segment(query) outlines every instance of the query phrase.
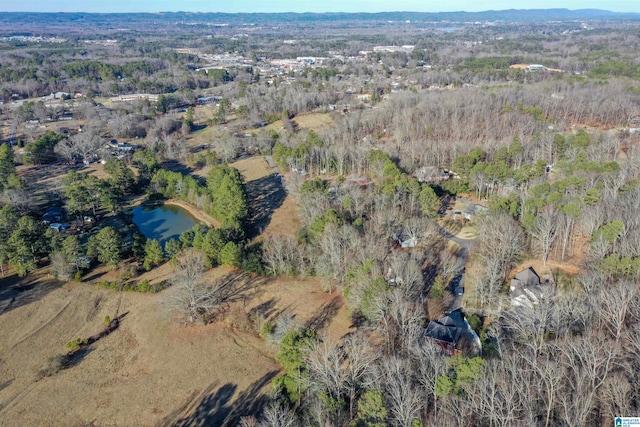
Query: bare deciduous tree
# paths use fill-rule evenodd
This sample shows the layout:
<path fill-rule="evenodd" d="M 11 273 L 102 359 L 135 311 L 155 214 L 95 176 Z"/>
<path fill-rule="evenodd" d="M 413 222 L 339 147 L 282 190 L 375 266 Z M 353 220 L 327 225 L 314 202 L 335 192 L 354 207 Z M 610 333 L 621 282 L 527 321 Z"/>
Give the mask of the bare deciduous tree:
<path fill-rule="evenodd" d="M 263 258 L 269 272 L 274 275 L 280 274 L 285 275 L 292 275 L 304 272 L 304 258 L 303 254 L 304 250 L 297 242 L 295 238 L 291 236 L 275 235 L 266 238 L 263 247 Z"/>
<path fill-rule="evenodd" d="M 361 333 L 348 336 L 344 341 L 343 348 L 347 358 L 346 362 L 345 385 L 348 391 L 350 406 L 350 418 L 354 417 L 354 408 L 356 397 L 359 391 L 370 385 L 374 381 L 375 363 L 378 359 L 379 355 L 378 351 L 370 345 L 365 335 Z"/>
<path fill-rule="evenodd" d="M 179 315 L 185 321 L 189 323 L 193 323 L 199 320 L 206 321 L 211 311 L 220 304 L 220 286 L 216 283 L 207 283 L 203 278 L 203 273 L 205 270 L 205 257 L 201 252 L 193 251 L 188 251 L 181 257 L 177 259 L 176 272 L 172 280 L 172 287 L 166 294 L 165 304 L 170 311 Z"/>
<path fill-rule="evenodd" d="M 487 264 L 491 260 L 495 260 L 494 265 L 503 276 L 508 271 L 521 254 L 524 243 L 524 234 L 520 225 L 508 213 L 499 213 L 486 216 L 482 219 L 479 229 L 479 234 L 482 242 L 481 255 Z"/>
<path fill-rule="evenodd" d="M 418 370 L 418 379 L 425 390 L 430 397 L 427 402 L 430 402 L 433 408 L 432 412 L 434 419 L 437 419 L 439 409 L 437 405 L 436 384 L 437 378 L 446 372 L 447 366 L 441 348 L 431 342 L 422 340 L 413 348 L 414 354 L 413 358 L 417 364 Z"/>
<path fill-rule="evenodd" d="M 319 270 L 329 276 L 340 286 L 344 284 L 349 262 L 357 248 L 359 240 L 357 231 L 352 227 L 348 225 L 338 226 L 334 224 L 328 224 L 325 229 L 318 242 L 322 255 L 318 262 Z"/>
<path fill-rule="evenodd" d="M 259 427 L 292 427 L 296 425 L 296 419 L 289 410 L 276 402 L 274 401 L 266 407 L 263 413 L 262 420 Z"/>
<path fill-rule="evenodd" d="M 420 266 L 413 253 L 401 252 L 395 252 L 391 257 L 389 264 L 389 278 L 403 293 L 408 300 L 415 300 L 421 293 L 424 286 L 422 272 Z"/>
<path fill-rule="evenodd" d="M 588 334 L 574 338 L 567 338 L 562 342 L 557 343 L 557 348 L 562 354 L 562 363 L 565 368 L 566 377 L 564 382 L 565 390 L 560 395 L 560 399 L 563 409 L 563 417 L 565 422 L 569 424 L 586 425 L 596 404 L 596 398 L 602 386 L 609 376 L 613 369 L 616 355 L 616 347 L 610 342 L 592 332 Z"/>
<path fill-rule="evenodd" d="M 345 379 L 344 365 L 346 358 L 344 351 L 338 346 L 326 340 L 322 340 L 315 343 L 304 356 L 304 360 L 309 371 L 309 387 L 321 393 L 325 393 L 333 399 L 338 399 L 341 395 L 345 388 Z"/>
<path fill-rule="evenodd" d="M 424 404 L 423 395 L 424 391 L 414 382 L 411 368 L 407 360 L 393 357 L 383 361 L 381 365 L 383 376 L 386 403 L 394 421 L 398 426 L 405 427 L 410 427 L 415 420 L 419 418 L 420 410 Z"/>
<path fill-rule="evenodd" d="M 415 300 L 408 300 L 401 289 L 396 289 L 390 293 L 389 302 L 386 308 L 386 315 L 383 320 L 382 329 L 386 336 L 388 349 L 391 354 L 401 354 L 411 349 L 422 333 L 424 322 L 424 311 Z"/>
<path fill-rule="evenodd" d="M 545 266 L 557 234 L 557 211 L 553 206 L 547 205 L 539 213 L 531 229 L 531 234 L 535 239 L 538 250 L 542 256 L 543 264 Z"/>

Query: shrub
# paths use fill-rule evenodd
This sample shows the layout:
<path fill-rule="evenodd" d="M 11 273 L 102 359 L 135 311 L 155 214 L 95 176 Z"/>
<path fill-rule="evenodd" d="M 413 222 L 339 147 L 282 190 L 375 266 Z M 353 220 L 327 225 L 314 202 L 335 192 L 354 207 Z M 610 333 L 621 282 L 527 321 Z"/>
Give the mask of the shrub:
<path fill-rule="evenodd" d="M 129 264 L 121 269 L 119 276 L 120 280 L 122 281 L 126 281 L 138 276 L 138 270 L 137 266 L 133 264 Z"/>
<path fill-rule="evenodd" d="M 41 373 L 43 376 L 48 377 L 53 375 L 64 369 L 68 366 L 69 360 L 68 355 L 61 353 L 47 359 L 46 365 L 42 368 Z"/>
<path fill-rule="evenodd" d="M 444 283 L 441 276 L 437 276 L 431 288 L 430 293 L 431 298 L 438 299 L 442 298 L 444 295 Z"/>
<path fill-rule="evenodd" d="M 474 331 L 478 334 L 482 333 L 482 329 L 483 323 L 481 319 L 477 314 L 472 314 L 474 315 L 469 316 L 468 321 L 469 324 Z"/>
<path fill-rule="evenodd" d="M 76 338 L 76 340 L 74 340 L 67 342 L 66 347 L 70 350 L 68 351 L 72 352 L 80 348 L 81 345 L 86 345 L 88 344 L 88 340 L 84 340 L 80 338 Z"/>
<path fill-rule="evenodd" d="M 260 334 L 261 338 L 265 338 L 272 335 L 275 329 L 275 325 L 274 323 L 269 321 L 265 321 L 262 326 Z"/>
<path fill-rule="evenodd" d="M 96 282 L 96 286 L 102 288 L 117 290 L 122 290 L 123 286 L 121 282 L 113 281 L 101 281 L 97 283 Z"/>
<path fill-rule="evenodd" d="M 146 278 L 145 280 L 143 280 L 136 286 L 135 290 L 136 292 L 151 293 L 155 293 L 156 291 L 155 289 Z"/>
<path fill-rule="evenodd" d="M 125 283 L 114 281 L 103 281 L 96 283 L 96 287 L 100 287 L 119 291 L 137 292 L 144 293 L 156 293 L 168 287 L 168 283 L 164 281 L 156 284 L 152 284 L 146 279 L 136 283 Z"/>

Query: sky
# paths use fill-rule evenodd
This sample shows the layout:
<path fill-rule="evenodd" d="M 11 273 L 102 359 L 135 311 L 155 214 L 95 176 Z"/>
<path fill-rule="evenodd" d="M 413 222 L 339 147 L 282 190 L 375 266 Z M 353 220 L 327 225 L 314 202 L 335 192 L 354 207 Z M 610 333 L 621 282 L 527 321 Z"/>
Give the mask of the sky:
<path fill-rule="evenodd" d="M 148 12 L 175 11 L 210 12 L 368 12 L 401 11 L 431 12 L 454 11 L 474 11 L 516 9 L 535 9 L 558 8 L 578 9 L 591 8 L 623 12 L 640 12 L 640 0 L 495 0 L 489 1 L 467 0 L 449 0 L 445 1 L 423 0 L 254 0 L 27 0 L 0 0 L 0 11 L 11 12 L 19 11 L 32 12 Z"/>

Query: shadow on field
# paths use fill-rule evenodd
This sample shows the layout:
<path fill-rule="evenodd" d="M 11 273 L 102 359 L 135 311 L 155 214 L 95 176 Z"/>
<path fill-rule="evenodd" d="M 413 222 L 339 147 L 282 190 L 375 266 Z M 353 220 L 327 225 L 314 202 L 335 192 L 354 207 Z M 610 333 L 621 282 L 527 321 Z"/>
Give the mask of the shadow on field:
<path fill-rule="evenodd" d="M 276 305 L 277 301 L 273 297 L 267 301 L 262 303 L 257 306 L 252 308 L 249 313 L 249 317 L 255 318 L 260 317 L 263 319 L 269 319 L 273 317 L 277 314 Z"/>
<path fill-rule="evenodd" d="M 16 308 L 26 305 L 44 298 L 47 294 L 61 287 L 63 283 L 57 280 L 28 277 L 24 279 L 20 279 L 15 274 L 0 279 L 0 315 Z"/>
<path fill-rule="evenodd" d="M 167 160 L 160 165 L 164 169 L 175 172 L 178 172 L 185 176 L 191 175 L 194 178 L 200 180 L 198 176 L 192 174 L 195 169 L 179 161 L 175 160 Z M 206 183 L 201 180 L 202 185 Z"/>
<path fill-rule="evenodd" d="M 234 426 L 239 424 L 241 417 L 249 415 L 258 415 L 269 399 L 260 392 L 277 375 L 278 371 L 271 371 L 240 393 L 234 402 L 230 403 L 237 389 L 235 384 L 228 383 L 218 388 L 216 384 L 212 384 L 199 394 L 195 393 L 189 399 L 186 404 L 169 415 L 158 424 L 159 427 L 182 426 Z"/>
<path fill-rule="evenodd" d="M 263 229 L 267 227 L 275 210 L 282 205 L 286 197 L 286 191 L 283 186 L 281 176 L 274 174 L 245 183 L 250 202 L 250 216 L 249 225 L 247 231 L 247 237 L 253 238 L 259 235 Z"/>
<path fill-rule="evenodd" d="M 222 304 L 227 304 L 239 301 L 246 301 L 255 298 L 258 294 L 262 292 L 263 285 L 265 285 L 272 279 L 262 276 L 251 276 L 241 271 L 234 271 L 219 279 L 218 284 L 218 292 L 217 297 Z"/>
<path fill-rule="evenodd" d="M 317 331 L 324 329 L 331 321 L 335 317 L 342 305 L 341 303 L 341 299 L 339 296 L 335 296 L 331 301 L 323 305 L 319 310 L 314 313 L 313 317 L 308 320 L 305 325 L 305 328 Z"/>

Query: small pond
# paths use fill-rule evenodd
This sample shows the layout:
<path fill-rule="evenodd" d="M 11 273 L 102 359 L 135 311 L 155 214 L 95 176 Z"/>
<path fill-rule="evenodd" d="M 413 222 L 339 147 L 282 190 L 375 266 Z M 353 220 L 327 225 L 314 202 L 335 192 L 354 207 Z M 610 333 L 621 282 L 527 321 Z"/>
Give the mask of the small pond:
<path fill-rule="evenodd" d="M 161 244 L 172 238 L 176 238 L 182 233 L 192 228 L 198 221 L 184 209 L 178 206 L 172 205 L 162 205 L 158 206 L 140 206 L 133 208 L 132 213 L 133 217 L 132 221 L 138 228 L 145 237 L 159 240 Z"/>

